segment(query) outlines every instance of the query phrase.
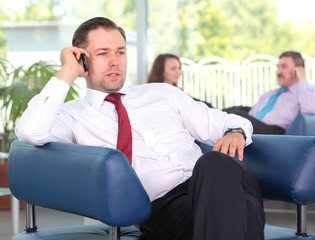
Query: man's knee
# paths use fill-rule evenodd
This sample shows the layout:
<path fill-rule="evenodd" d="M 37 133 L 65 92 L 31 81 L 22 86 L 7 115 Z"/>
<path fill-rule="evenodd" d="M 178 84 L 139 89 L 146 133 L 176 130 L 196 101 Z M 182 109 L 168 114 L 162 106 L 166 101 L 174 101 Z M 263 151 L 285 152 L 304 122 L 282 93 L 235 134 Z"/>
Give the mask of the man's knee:
<path fill-rule="evenodd" d="M 212 151 L 205 154 L 199 158 L 194 168 L 193 175 L 204 178 L 208 180 L 214 181 L 218 181 L 223 178 L 225 179 L 230 178 L 237 178 L 240 182 L 242 179 L 242 175 L 244 171 L 240 161 L 227 155 L 217 151 Z"/>
<path fill-rule="evenodd" d="M 224 162 L 229 161 L 231 161 L 227 155 L 217 151 L 210 151 L 201 156 L 198 160 L 195 166 L 195 168 L 212 168 L 219 165 L 223 165 L 227 164 Z"/>

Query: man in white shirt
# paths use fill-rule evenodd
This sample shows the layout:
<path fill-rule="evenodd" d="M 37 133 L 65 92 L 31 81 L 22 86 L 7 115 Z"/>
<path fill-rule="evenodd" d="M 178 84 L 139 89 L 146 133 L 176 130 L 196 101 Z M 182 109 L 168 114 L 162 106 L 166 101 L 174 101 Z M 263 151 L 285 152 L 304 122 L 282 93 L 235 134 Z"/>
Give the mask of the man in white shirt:
<path fill-rule="evenodd" d="M 28 107 L 21 117 L 16 128 L 16 133 L 20 140 L 36 145 L 41 145 L 54 141 L 67 142 L 88 145 L 116 148 L 118 131 L 118 117 L 113 103 L 104 100 L 107 95 L 118 92 L 122 94 L 121 100 L 127 111 L 131 125 L 132 139 L 132 165 L 140 179 L 152 202 L 152 214 L 148 220 L 140 224 L 140 228 L 143 233 L 143 239 L 183 240 L 224 239 L 263 239 L 264 217 L 262 201 L 255 178 L 242 162 L 244 147 L 251 143 L 252 126 L 248 120 L 235 115 L 229 115 L 219 110 L 208 108 L 205 104 L 195 101 L 179 89 L 168 84 L 156 83 L 124 87 L 127 61 L 126 54 L 126 40 L 124 31 L 109 19 L 98 17 L 89 20 L 80 25 L 73 37 L 73 47 L 66 48 L 61 51 L 61 60 L 62 66 L 56 76 L 51 79 L 40 93 L 29 102 Z M 82 99 L 64 103 L 67 91 L 78 76 L 86 78 L 87 88 L 86 96 Z M 214 146 L 213 151 L 203 155 L 195 140 Z M 77 62 L 82 54 L 86 54 L 88 66 L 88 72 Z"/>

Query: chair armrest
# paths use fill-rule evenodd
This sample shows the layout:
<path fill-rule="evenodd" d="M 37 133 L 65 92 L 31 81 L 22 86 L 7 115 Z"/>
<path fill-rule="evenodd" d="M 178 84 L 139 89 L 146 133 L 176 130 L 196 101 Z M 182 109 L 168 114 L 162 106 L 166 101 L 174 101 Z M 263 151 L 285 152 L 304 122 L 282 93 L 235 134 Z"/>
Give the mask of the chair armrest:
<path fill-rule="evenodd" d="M 145 191 L 136 174 L 125 156 L 117 150 L 98 147 L 84 146 L 75 144 L 61 143 L 54 142 L 41 147 L 37 147 L 15 140 L 11 146 L 8 163 L 8 177 L 10 189 L 15 197 L 30 204 L 46 207 L 53 209 L 77 214 L 99 220 L 107 224 L 114 226 L 126 226 L 138 223 L 144 220 L 149 216 L 151 209 L 150 201 Z"/>
<path fill-rule="evenodd" d="M 256 177 L 262 193 L 264 199 L 285 201 L 287 202 L 299 204 L 309 204 L 315 202 L 315 137 L 307 136 L 268 135 L 253 135 L 253 143 L 244 149 L 244 163 L 250 167 Z"/>
<path fill-rule="evenodd" d="M 311 136 L 315 136 L 315 114 L 300 114 L 298 115 L 297 115 L 289 126 L 285 133 L 287 135 L 296 135 Z"/>

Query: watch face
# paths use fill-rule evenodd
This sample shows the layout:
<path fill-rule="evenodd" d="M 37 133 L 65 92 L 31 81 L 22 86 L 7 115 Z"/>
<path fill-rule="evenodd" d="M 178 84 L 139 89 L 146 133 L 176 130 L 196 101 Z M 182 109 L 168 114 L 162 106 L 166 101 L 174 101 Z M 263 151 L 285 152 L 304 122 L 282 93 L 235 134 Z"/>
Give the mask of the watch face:
<path fill-rule="evenodd" d="M 246 142 L 246 135 L 244 131 L 241 127 L 237 126 L 230 126 L 226 132 L 226 133 L 229 132 L 237 132 L 241 133 L 244 137 L 244 138 Z"/>

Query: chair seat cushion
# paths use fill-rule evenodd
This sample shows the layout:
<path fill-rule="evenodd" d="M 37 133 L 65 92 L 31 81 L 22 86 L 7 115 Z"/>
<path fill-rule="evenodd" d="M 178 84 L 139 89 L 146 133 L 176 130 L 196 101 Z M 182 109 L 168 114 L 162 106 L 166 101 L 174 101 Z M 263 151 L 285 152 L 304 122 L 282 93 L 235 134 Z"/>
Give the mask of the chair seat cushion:
<path fill-rule="evenodd" d="M 96 225 L 70 226 L 68 227 L 46 228 L 40 229 L 36 232 L 30 233 L 24 232 L 17 235 L 14 240 L 54 240 L 104 240 L 109 239 L 109 227 L 104 224 L 98 224 Z M 131 226 L 129 227 L 124 227 L 120 228 L 120 240 L 139 240 L 140 233 L 136 227 Z"/>
<path fill-rule="evenodd" d="M 297 232 L 293 229 L 289 229 L 289 228 L 273 226 L 269 225 L 265 225 L 265 240 L 304 240 L 302 239 L 309 240 L 315 240 L 315 236 L 310 234 L 308 237 L 304 237 L 298 236 L 295 234 Z"/>

